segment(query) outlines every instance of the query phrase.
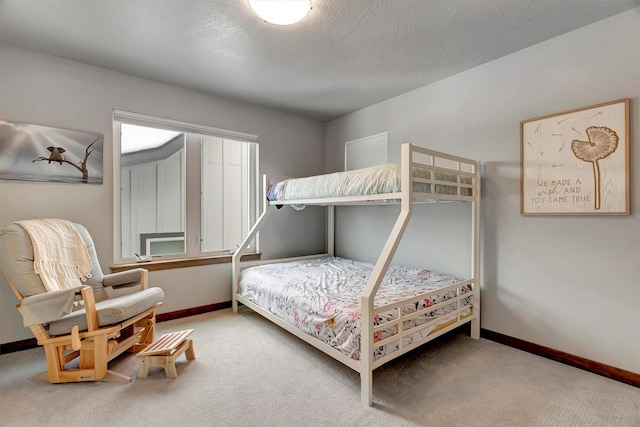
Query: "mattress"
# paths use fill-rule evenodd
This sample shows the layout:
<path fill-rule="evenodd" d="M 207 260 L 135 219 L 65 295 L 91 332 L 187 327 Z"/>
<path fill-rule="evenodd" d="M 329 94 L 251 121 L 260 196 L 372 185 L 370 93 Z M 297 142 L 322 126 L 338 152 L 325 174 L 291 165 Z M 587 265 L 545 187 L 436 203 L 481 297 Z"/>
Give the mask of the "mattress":
<path fill-rule="evenodd" d="M 281 181 L 271 186 L 266 197 L 271 201 L 284 201 L 344 197 L 396 193 L 401 191 L 400 163 L 391 163 L 360 169 L 302 178 L 292 178 Z M 468 177 L 452 173 L 436 171 L 434 179 L 436 180 L 457 183 L 457 181 L 469 183 Z M 457 185 L 436 184 L 434 192 L 440 194 L 457 194 Z M 412 173 L 414 178 L 432 179 L 432 171 L 426 168 L 418 167 L 412 167 Z M 413 191 L 421 193 L 432 193 L 431 184 L 420 182 L 413 182 Z M 470 195 L 470 188 L 462 188 L 461 195 Z"/>
<path fill-rule="evenodd" d="M 336 257 L 322 257 L 298 261 L 262 265 L 249 268 L 242 272 L 240 278 L 240 292 L 245 298 L 304 332 L 320 340 L 355 360 L 360 360 L 360 298 L 373 268 L 372 264 Z M 395 266 L 390 266 L 382 282 L 374 301 L 374 308 L 458 283 L 459 279 L 453 276 L 423 269 Z M 456 303 L 451 303 L 405 322 L 405 328 L 417 326 L 437 318 L 436 322 L 405 338 L 405 344 L 420 340 L 440 325 L 455 319 Z M 447 291 L 403 308 L 403 312 L 409 313 L 456 297 L 456 291 Z M 374 347 L 375 359 L 398 350 L 399 342 Z M 394 319 L 396 315 L 391 310 L 375 317 L 375 325 L 381 325 Z M 374 338 L 375 343 L 395 332 L 394 328 L 378 330 Z M 473 295 L 461 299 L 465 308 L 461 314 L 466 316 L 470 311 Z M 463 292 L 472 292 L 469 286 L 463 288 Z"/>

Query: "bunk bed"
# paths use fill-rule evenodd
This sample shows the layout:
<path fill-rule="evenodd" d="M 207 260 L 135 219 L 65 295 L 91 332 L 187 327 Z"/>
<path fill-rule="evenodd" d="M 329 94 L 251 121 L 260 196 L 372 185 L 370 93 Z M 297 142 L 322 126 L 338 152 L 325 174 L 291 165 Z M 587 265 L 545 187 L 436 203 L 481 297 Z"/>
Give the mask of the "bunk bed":
<path fill-rule="evenodd" d="M 373 371 L 381 365 L 466 323 L 471 323 L 471 336 L 478 340 L 480 333 L 480 287 L 479 280 L 480 166 L 478 161 L 451 155 L 408 144 L 402 144 L 400 163 L 306 178 L 263 177 L 263 194 L 268 195 L 262 213 L 232 258 L 232 306 L 235 313 L 241 303 L 361 374 L 361 403 L 371 407 Z M 411 216 L 413 203 L 462 202 L 471 203 L 471 277 L 463 280 L 450 275 L 432 272 L 428 270 L 393 266 L 391 261 Z M 328 208 L 327 253 L 287 259 L 241 262 L 241 257 L 271 214 L 287 204 L 300 209 L 307 205 L 322 205 Z M 344 259 L 334 255 L 335 205 L 373 205 L 399 203 L 400 213 L 375 265 Z M 321 291 L 316 292 L 317 285 L 309 284 L 312 276 L 321 282 Z"/>

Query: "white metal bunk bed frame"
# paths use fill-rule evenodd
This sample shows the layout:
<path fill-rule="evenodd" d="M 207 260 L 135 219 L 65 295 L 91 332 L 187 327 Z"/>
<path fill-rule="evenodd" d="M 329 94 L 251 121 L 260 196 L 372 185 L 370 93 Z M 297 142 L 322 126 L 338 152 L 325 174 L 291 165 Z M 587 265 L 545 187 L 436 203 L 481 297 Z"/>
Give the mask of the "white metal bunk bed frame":
<path fill-rule="evenodd" d="M 361 379 L 361 401 L 366 406 L 372 406 L 372 394 L 373 370 L 413 349 L 434 339 L 466 323 L 471 322 L 471 337 L 478 340 L 480 336 L 480 278 L 479 264 L 480 200 L 480 162 L 423 148 L 406 143 L 401 145 L 401 192 L 351 197 L 282 201 L 265 201 L 262 213 L 232 258 L 232 310 L 237 313 L 238 301 L 342 363 L 360 373 Z M 240 270 L 255 265 L 290 261 L 308 258 L 334 255 L 334 235 L 335 229 L 334 214 L 336 205 L 373 204 L 389 203 L 390 200 L 400 200 L 400 213 L 376 263 L 361 297 L 361 343 L 360 360 L 356 360 L 299 329 L 245 298 L 239 294 L 239 282 Z M 412 213 L 412 203 L 438 202 L 440 201 L 463 201 L 472 203 L 471 250 L 471 267 L 472 277 L 452 285 L 379 307 L 374 309 L 375 295 L 389 266 Z M 300 204 L 328 206 L 328 253 L 294 258 L 241 262 L 240 258 L 266 221 L 276 205 L 296 205 Z M 435 324 L 436 319 L 408 330 L 403 330 L 403 322 L 452 303 L 456 303 L 455 318 L 434 330 L 421 340 L 407 344 L 402 341 L 404 336 Z M 409 314 L 403 314 L 401 307 L 452 290 L 456 292 L 456 297 Z M 374 348 L 398 340 L 398 350 L 374 360 Z M 397 334 L 374 343 L 374 332 L 397 324 Z M 398 316 L 394 321 L 374 326 L 375 315 L 395 310 Z M 461 299 L 474 296 L 473 308 L 469 314 L 462 315 Z M 263 194 L 265 198 L 270 185 L 284 178 L 264 176 L 263 180 Z M 429 178 L 413 177 L 412 168 L 417 167 L 432 171 Z M 430 185 L 431 193 L 421 193 L 413 191 L 413 184 L 417 182 Z M 456 194 L 440 194 L 436 192 L 436 185 L 456 187 Z M 456 182 L 436 180 L 436 172 L 457 175 Z M 462 289 L 468 285 L 473 290 L 462 295 Z M 423 163 L 416 162 L 416 157 L 428 159 Z"/>

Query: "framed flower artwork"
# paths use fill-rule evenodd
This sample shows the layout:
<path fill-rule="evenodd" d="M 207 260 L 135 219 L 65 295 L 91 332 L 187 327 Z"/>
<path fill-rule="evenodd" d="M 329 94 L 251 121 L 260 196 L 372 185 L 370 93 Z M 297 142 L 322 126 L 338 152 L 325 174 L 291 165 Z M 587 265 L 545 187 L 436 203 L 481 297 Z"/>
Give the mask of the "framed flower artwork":
<path fill-rule="evenodd" d="M 527 120 L 521 122 L 521 214 L 576 215 L 629 215 L 629 98 Z"/>

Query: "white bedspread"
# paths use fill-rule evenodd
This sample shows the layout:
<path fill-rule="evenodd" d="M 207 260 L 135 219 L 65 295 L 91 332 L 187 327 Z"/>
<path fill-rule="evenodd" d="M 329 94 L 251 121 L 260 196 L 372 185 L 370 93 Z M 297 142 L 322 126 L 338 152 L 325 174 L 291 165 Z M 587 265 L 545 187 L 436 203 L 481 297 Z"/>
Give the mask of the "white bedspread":
<path fill-rule="evenodd" d="M 275 184 L 269 189 L 267 198 L 272 201 L 321 199 L 327 198 L 350 197 L 397 193 L 401 191 L 401 184 L 400 163 L 391 163 L 354 170 L 301 178 L 292 178 L 281 181 Z M 438 171 L 433 178 L 438 181 L 456 183 L 456 185 L 436 184 L 434 193 L 442 194 L 458 194 L 457 181 L 470 183 L 469 179 L 457 174 Z M 432 171 L 422 167 L 412 167 L 412 174 L 413 178 L 432 179 Z M 432 188 L 430 184 L 414 181 L 413 186 L 413 192 L 431 194 Z M 461 195 L 470 195 L 470 190 L 462 188 Z"/>
<path fill-rule="evenodd" d="M 240 279 L 240 293 L 246 298 L 298 328 L 339 350 L 353 359 L 360 360 L 360 297 L 374 266 L 370 264 L 336 257 L 324 257 L 300 261 L 262 265 L 250 268 L 242 272 Z M 376 307 L 457 283 L 459 279 L 452 276 L 414 268 L 391 266 L 382 282 L 374 303 Z M 407 322 L 417 325 L 436 318 L 441 318 L 433 326 L 416 333 L 421 336 L 412 337 L 408 340 L 419 339 L 438 325 L 449 321 L 453 316 L 446 314 L 455 309 L 455 304 L 450 304 Z M 450 291 L 420 302 L 419 308 L 428 307 L 456 296 L 454 291 Z M 374 357 L 376 358 L 397 350 L 398 344 L 376 347 Z M 392 312 L 375 318 L 376 324 L 382 324 L 395 318 Z M 381 330 L 374 338 L 377 342 L 388 334 Z M 404 313 L 416 311 L 415 305 L 403 307 Z M 470 296 L 463 303 L 468 304 L 472 303 Z"/>

